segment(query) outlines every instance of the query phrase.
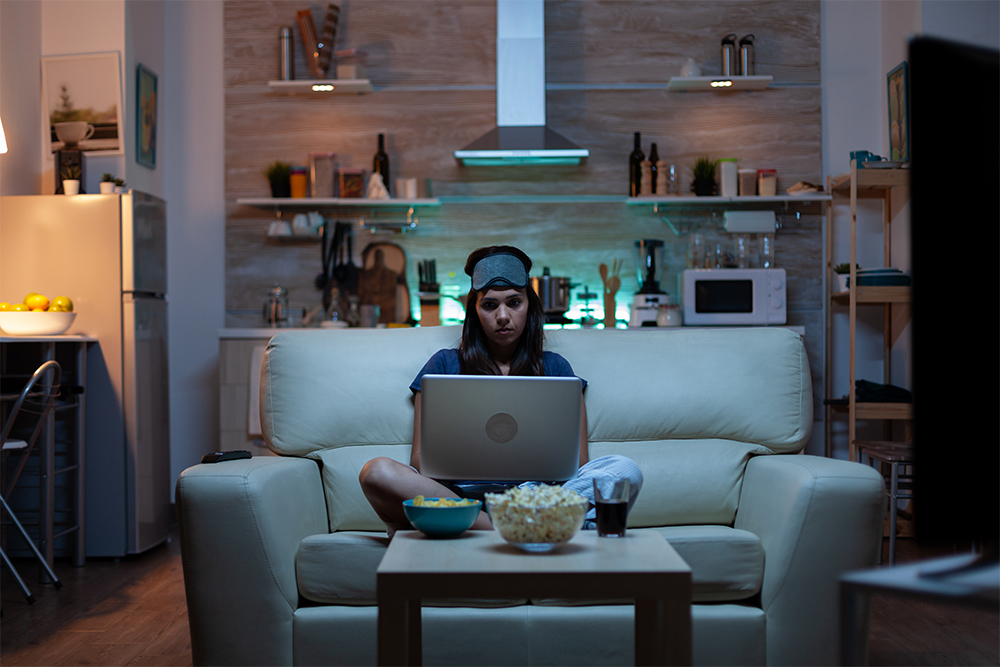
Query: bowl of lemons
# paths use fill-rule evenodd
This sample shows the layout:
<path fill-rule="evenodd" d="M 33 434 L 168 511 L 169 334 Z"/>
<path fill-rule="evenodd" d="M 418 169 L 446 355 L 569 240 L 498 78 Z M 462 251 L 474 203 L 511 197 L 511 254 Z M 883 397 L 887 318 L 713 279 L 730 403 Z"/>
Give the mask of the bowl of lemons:
<path fill-rule="evenodd" d="M 41 294 L 33 292 L 25 296 L 21 303 L 0 302 L 0 328 L 4 333 L 17 336 L 57 335 L 66 332 L 72 325 L 76 317 L 72 302 L 68 297 L 60 296 L 51 300 Z"/>
<path fill-rule="evenodd" d="M 447 538 L 456 537 L 470 528 L 475 522 L 481 510 L 482 505 L 481 501 L 468 499 L 446 498 L 428 498 L 419 496 L 403 502 L 404 513 L 412 525 L 428 537 L 435 538 Z"/>

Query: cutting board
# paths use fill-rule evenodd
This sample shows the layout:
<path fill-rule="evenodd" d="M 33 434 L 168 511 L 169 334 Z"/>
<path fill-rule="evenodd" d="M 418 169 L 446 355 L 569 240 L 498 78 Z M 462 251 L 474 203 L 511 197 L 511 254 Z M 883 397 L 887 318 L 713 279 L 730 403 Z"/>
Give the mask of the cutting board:
<path fill-rule="evenodd" d="M 361 305 L 372 304 L 380 306 L 380 323 L 405 322 L 411 320 L 409 292 L 406 281 L 406 260 L 405 251 L 396 244 L 379 242 L 369 244 L 362 253 L 363 266 L 358 277 L 358 294 Z"/>

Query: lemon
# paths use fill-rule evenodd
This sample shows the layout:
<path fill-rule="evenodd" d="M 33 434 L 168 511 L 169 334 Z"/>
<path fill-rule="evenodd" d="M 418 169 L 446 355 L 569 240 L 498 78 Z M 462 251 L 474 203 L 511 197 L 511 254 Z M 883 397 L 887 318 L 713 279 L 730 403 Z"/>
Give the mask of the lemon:
<path fill-rule="evenodd" d="M 67 296 L 57 296 L 52 301 L 49 308 L 50 311 L 54 310 L 58 307 L 59 312 L 73 312 L 73 303 Z"/>
<path fill-rule="evenodd" d="M 13 304 L 10 311 L 19 312 L 29 312 L 30 308 L 24 303 L 18 304 Z"/>
<path fill-rule="evenodd" d="M 36 293 L 32 293 L 25 297 L 24 303 L 33 311 L 45 311 L 49 305 L 49 299 L 43 295 Z"/>
<path fill-rule="evenodd" d="M 13 305 L 9 303 L 4 301 L 5 302 L 0 302 L 0 311 L 8 311 L 12 310 Z"/>
<path fill-rule="evenodd" d="M 30 292 L 25 295 L 25 296 L 22 302 L 23 303 L 27 303 L 27 302 L 29 298 L 38 294 L 37 292 Z"/>

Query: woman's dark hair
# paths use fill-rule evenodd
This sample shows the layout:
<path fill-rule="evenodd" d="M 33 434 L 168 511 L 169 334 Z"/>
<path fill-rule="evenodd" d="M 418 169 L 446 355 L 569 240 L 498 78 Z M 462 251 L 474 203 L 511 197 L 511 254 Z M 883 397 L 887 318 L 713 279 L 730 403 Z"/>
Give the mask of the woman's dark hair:
<path fill-rule="evenodd" d="M 476 307 L 480 294 L 491 288 L 480 290 L 470 289 L 466 303 L 466 314 L 459 351 L 460 373 L 470 375 L 502 375 L 501 371 L 489 350 L 486 337 Z M 510 363 L 509 375 L 534 376 L 543 376 L 544 308 L 530 281 L 525 287 L 528 308 L 525 327 Z M 524 265 L 526 272 L 530 272 L 532 261 L 522 250 L 511 246 L 490 246 L 477 249 L 470 254 L 465 267 L 465 273 L 471 277 L 477 263 L 484 258 L 493 254 L 506 253 L 517 257 Z"/>

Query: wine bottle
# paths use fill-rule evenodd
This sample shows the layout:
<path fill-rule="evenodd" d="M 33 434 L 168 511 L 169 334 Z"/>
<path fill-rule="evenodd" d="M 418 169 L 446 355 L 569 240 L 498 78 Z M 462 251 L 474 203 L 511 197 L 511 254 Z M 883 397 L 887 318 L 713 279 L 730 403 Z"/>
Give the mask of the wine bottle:
<path fill-rule="evenodd" d="M 391 193 L 389 157 L 384 149 L 384 134 L 378 134 L 378 149 L 373 158 L 373 172 L 381 175 L 382 180 L 387 192 Z"/>
<path fill-rule="evenodd" d="M 642 163 L 645 158 L 640 146 L 640 132 L 634 132 L 634 149 L 631 153 L 629 159 L 630 163 L 629 170 L 629 196 L 639 196 L 641 189 Z"/>
<path fill-rule="evenodd" d="M 656 143 L 652 143 L 649 156 L 649 161 L 651 164 L 651 173 L 650 177 L 651 183 L 651 192 L 655 194 L 657 191 L 657 186 L 658 170 L 657 163 L 659 159 Z"/>

